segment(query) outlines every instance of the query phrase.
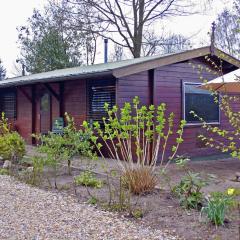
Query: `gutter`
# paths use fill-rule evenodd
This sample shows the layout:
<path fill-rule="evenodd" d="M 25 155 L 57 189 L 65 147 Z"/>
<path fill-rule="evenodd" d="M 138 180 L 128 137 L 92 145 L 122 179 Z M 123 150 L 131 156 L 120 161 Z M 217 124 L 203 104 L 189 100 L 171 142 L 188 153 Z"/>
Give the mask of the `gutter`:
<path fill-rule="evenodd" d="M 20 80 L 14 79 L 11 80 L 11 79 L 12 78 L 1 81 L 0 82 L 0 88 L 14 87 L 26 85 L 31 85 L 39 83 L 48 83 L 59 82 L 75 80 L 87 79 L 91 79 L 93 78 L 97 80 L 99 78 L 108 78 L 113 77 L 112 71 L 108 70 L 105 70 L 107 71 L 88 73 L 78 74 L 74 74 L 66 76 L 59 76 L 53 77 L 55 76 L 37 79 L 24 79 Z"/>

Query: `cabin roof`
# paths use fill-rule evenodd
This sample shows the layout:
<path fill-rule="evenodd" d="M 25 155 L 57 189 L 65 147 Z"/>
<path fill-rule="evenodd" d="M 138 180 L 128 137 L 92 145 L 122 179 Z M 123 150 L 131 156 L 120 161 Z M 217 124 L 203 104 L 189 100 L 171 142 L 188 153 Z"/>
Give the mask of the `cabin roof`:
<path fill-rule="evenodd" d="M 199 57 L 202 57 L 211 54 L 210 47 L 206 46 L 201 48 L 169 54 L 152 56 L 126 60 L 86 66 L 82 66 L 51 71 L 23 76 L 19 77 L 10 78 L 0 81 L 0 88 L 7 87 L 12 87 L 22 85 L 32 84 L 37 83 L 55 82 L 82 78 L 101 77 L 112 76 L 117 78 L 122 77 L 143 71 L 163 66 L 180 62 Z M 231 64 L 237 68 L 240 68 L 240 61 L 224 52 L 214 47 L 214 55 Z"/>

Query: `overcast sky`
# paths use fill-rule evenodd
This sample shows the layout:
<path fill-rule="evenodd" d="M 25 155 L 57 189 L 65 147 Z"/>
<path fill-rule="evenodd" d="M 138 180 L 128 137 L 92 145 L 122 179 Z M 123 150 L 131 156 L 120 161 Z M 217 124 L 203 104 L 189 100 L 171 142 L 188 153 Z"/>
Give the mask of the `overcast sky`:
<path fill-rule="evenodd" d="M 0 57 L 2 60 L 3 64 L 7 70 L 7 77 L 13 77 L 15 70 L 14 65 L 19 53 L 16 42 L 17 40 L 17 26 L 22 25 L 26 22 L 27 18 L 31 16 L 34 8 L 42 8 L 47 1 L 48 0 L 0 0 Z M 212 8 L 207 11 L 207 13 L 184 17 L 176 17 L 168 21 L 167 27 L 171 33 L 180 33 L 188 37 L 193 36 L 191 41 L 196 43 L 195 46 L 199 45 L 202 40 L 203 40 L 205 44 L 208 39 L 207 33 L 211 27 L 211 23 L 216 19 L 217 14 L 221 12 L 225 6 L 230 7 L 232 6 L 232 0 L 214 0 L 212 4 Z M 99 54 L 98 57 L 97 62 L 101 62 L 103 59 L 102 54 Z M 200 1 L 202 0 L 195 0 Z"/>

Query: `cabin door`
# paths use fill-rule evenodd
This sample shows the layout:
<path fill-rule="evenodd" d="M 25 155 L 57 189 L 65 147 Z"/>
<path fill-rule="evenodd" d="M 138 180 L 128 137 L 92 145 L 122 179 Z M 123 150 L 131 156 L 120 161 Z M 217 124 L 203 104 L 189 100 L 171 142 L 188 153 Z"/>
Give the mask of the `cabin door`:
<path fill-rule="evenodd" d="M 47 132 L 51 130 L 51 98 L 50 94 L 46 92 L 46 93 L 43 94 L 40 99 L 40 132 L 44 134 L 49 133 Z"/>

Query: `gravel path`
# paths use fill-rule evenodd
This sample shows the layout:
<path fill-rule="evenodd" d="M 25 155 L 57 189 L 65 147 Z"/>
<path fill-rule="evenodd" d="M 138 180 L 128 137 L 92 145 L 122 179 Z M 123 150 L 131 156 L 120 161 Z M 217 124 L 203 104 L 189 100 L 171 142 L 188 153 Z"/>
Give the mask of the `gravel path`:
<path fill-rule="evenodd" d="M 153 240 L 151 239 L 168 240 L 172 240 L 177 238 L 168 236 L 159 231 L 144 228 L 140 225 L 136 225 L 126 220 L 117 218 L 115 214 L 98 210 L 88 205 L 77 203 L 73 197 L 41 190 L 18 182 L 8 176 L 0 176 L 0 240 L 11 239 L 15 240 L 20 239 L 40 240 L 41 239 L 59 239 L 100 240 L 111 240 L 120 239 L 125 240 L 136 239 Z"/>

